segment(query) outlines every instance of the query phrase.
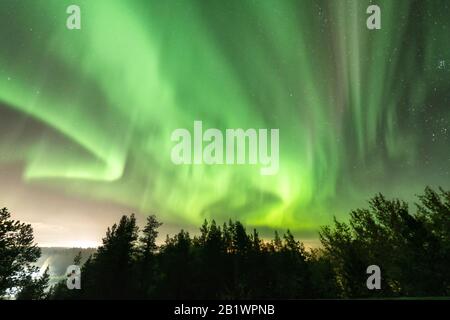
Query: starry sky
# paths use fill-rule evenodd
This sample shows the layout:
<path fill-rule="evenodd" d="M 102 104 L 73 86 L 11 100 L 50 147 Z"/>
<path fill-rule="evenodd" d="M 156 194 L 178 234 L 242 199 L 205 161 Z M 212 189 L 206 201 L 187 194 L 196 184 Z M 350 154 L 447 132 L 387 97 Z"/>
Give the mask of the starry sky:
<path fill-rule="evenodd" d="M 450 2 L 446 0 L 281 0 L 180 1 L 120 0 L 40 0 L 28 1 L 2 0 L 0 7 L 0 205 L 11 209 L 15 217 L 33 224 L 40 245 L 85 246 L 97 244 L 107 227 L 122 214 L 135 212 L 142 222 L 147 214 L 156 214 L 164 222 L 163 233 L 180 229 L 195 230 L 205 218 L 220 221 L 237 219 L 268 234 L 289 228 L 304 241 L 315 241 L 319 226 L 330 223 L 333 216 L 344 220 L 351 209 L 361 207 L 376 192 L 411 200 L 427 186 L 450 188 L 450 108 Z M 258 165 L 208 165 L 176 166 L 171 161 L 171 133 L 178 128 L 192 128 L 194 120 L 200 120 L 208 128 L 278 128 L 280 132 L 280 167 L 277 175 L 261 177 Z M 68 30 L 66 7 L 75 3 L 81 7 L 81 30 Z M 372 3 L 381 7 L 381 30 L 368 30 L 366 9 Z"/>

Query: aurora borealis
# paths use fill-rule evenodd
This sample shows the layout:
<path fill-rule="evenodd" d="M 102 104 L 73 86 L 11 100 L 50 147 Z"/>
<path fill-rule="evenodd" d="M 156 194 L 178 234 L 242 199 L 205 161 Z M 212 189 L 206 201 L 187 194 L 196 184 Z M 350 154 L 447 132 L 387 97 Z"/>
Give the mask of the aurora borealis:
<path fill-rule="evenodd" d="M 427 185 L 450 188 L 450 108 L 450 3 L 446 0 L 376 0 L 314 0 L 206 1 L 44 0 L 26 1 L 2 0 L 0 6 L 0 150 L 1 206 L 14 207 L 17 202 L 29 202 L 28 217 L 54 219 L 76 201 L 84 211 L 83 203 L 93 201 L 111 211 L 126 209 L 144 215 L 155 212 L 165 224 L 194 228 L 206 218 L 221 221 L 232 218 L 264 230 L 289 228 L 305 238 L 317 236 L 318 227 L 331 221 L 333 215 L 344 219 L 350 209 L 361 206 L 376 192 L 410 199 Z M 278 175 L 260 176 L 258 167 L 246 165 L 176 166 L 170 160 L 172 130 L 191 126 L 196 119 L 213 128 L 280 128 L 280 164 Z M 66 9 L 72 3 L 81 7 L 82 30 L 68 30 Z M 382 30 L 368 30 L 366 9 L 372 3 L 381 7 Z M 65 199 L 52 206 L 53 212 L 43 212 L 39 205 L 58 198 Z M 79 214 L 72 210 L 68 221 L 75 221 Z M 93 224 L 97 214 L 87 212 Z"/>

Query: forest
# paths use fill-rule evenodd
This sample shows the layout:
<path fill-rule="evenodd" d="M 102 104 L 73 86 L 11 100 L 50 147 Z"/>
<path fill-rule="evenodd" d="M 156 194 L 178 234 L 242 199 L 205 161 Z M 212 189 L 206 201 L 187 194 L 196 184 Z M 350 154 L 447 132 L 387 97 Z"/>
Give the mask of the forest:
<path fill-rule="evenodd" d="M 33 231 L 30 225 L 12 219 L 10 212 L 5 208 L 0 211 L 0 297 L 14 294 L 15 298 L 28 300 L 103 299 L 271 299 L 339 298 L 444 298 L 450 296 L 450 192 L 440 188 L 436 191 L 427 187 L 411 209 L 407 202 L 378 194 L 368 201 L 367 207 L 351 211 L 347 221 L 334 220 L 333 224 L 320 228 L 319 235 L 321 247 L 307 250 L 288 229 L 282 234 L 275 232 L 272 240 L 261 239 L 256 229 L 249 230 L 239 221 L 229 221 L 220 225 L 213 220 L 204 222 L 198 234 L 194 236 L 183 230 L 172 236 L 168 236 L 163 244 L 157 245 L 158 229 L 162 224 L 155 215 L 147 216 L 145 228 L 139 229 L 134 215 L 124 215 L 119 222 L 108 228 L 100 246 L 82 265 L 80 255 L 75 255 L 73 264 L 81 266 L 81 290 L 68 290 L 65 279 L 50 288 L 48 271 L 36 278 L 37 267 L 33 264 L 40 256 L 40 249 L 34 242 Z M 365 284 L 368 277 L 366 270 L 372 264 L 381 268 L 381 290 L 369 290 Z"/>

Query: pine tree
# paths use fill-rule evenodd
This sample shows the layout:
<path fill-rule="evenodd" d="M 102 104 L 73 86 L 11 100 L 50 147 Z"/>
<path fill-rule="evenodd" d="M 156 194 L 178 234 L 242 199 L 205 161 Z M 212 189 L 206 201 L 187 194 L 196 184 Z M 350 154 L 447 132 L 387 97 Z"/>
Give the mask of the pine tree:
<path fill-rule="evenodd" d="M 31 225 L 12 220 L 10 212 L 6 208 L 0 209 L 0 298 L 5 295 L 6 291 L 13 288 L 20 288 L 23 284 L 21 279 L 29 279 L 36 270 L 31 266 L 40 257 L 41 251 L 34 242 L 33 230 Z"/>
<path fill-rule="evenodd" d="M 158 221 L 155 215 L 151 215 L 147 217 L 147 222 L 143 230 L 143 236 L 139 238 L 139 261 L 137 264 L 137 273 L 139 277 L 136 281 L 136 285 L 139 289 L 139 298 L 150 298 L 154 293 L 156 284 L 157 268 L 157 264 L 156 255 L 158 248 L 156 241 L 158 234 L 158 228 L 163 224 Z"/>
<path fill-rule="evenodd" d="M 137 253 L 137 249 L 136 242 L 138 238 L 138 230 L 134 213 L 130 217 L 126 216 L 122 216 L 120 222 L 107 229 L 106 235 L 103 239 L 103 245 L 99 247 L 97 251 L 89 262 L 82 270 L 82 290 L 84 298 L 107 299 L 131 299 L 136 297 L 137 293 L 134 287 L 133 274 L 134 264 Z"/>
<path fill-rule="evenodd" d="M 36 278 L 31 275 L 26 275 L 22 280 L 21 289 L 17 295 L 17 300 L 42 300 L 47 298 L 47 294 L 46 290 L 49 284 L 49 268 L 47 267 L 43 275 Z"/>

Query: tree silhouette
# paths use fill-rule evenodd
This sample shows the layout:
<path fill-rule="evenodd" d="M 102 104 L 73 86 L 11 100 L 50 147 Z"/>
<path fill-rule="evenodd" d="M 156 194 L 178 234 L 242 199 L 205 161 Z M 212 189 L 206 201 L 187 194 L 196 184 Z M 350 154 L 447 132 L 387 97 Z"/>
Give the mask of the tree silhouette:
<path fill-rule="evenodd" d="M 17 300 L 42 300 L 47 298 L 47 294 L 46 290 L 48 286 L 49 278 L 49 267 L 47 267 L 43 275 L 39 277 L 34 277 L 29 274 L 25 276 L 22 280 L 21 289 L 17 295 Z"/>
<path fill-rule="evenodd" d="M 192 264 L 193 259 L 192 254 L 192 241 L 188 232 L 181 230 L 178 234 L 171 238 L 167 237 L 165 244 L 161 248 L 160 262 L 161 268 L 161 273 L 160 280 L 157 291 L 159 298 L 186 299 L 195 297 L 196 295 L 191 286 L 193 284 L 192 277 L 194 270 Z"/>
<path fill-rule="evenodd" d="M 262 240 L 255 229 L 248 233 L 241 222 L 228 221 L 220 226 L 213 220 L 203 222 L 199 235 L 192 238 L 189 233 L 182 230 L 172 237 L 167 236 L 165 243 L 158 247 L 156 240 L 160 224 L 154 215 L 149 217 L 140 238 L 133 215 L 122 217 L 118 225 L 108 228 L 103 244 L 82 268 L 82 291 L 69 295 L 62 290 L 52 290 L 50 296 L 54 299 L 79 298 L 96 299 L 100 298 L 183 299 L 279 299 L 324 298 L 409 297 L 449 296 L 450 290 L 450 193 L 441 189 L 437 192 L 427 187 L 425 193 L 418 198 L 417 211 L 412 214 L 407 203 L 396 199 L 388 199 L 378 193 L 368 203 L 368 207 L 351 211 L 347 222 L 342 222 L 335 219 L 332 225 L 322 227 L 319 233 L 321 247 L 307 250 L 288 229 L 281 237 L 276 230 L 273 240 Z M 366 271 L 369 265 L 377 265 L 382 269 L 382 290 L 369 290 L 366 285 L 368 275 Z"/>
<path fill-rule="evenodd" d="M 33 275 L 38 269 L 32 265 L 40 256 L 40 250 L 34 242 L 33 231 L 31 225 L 12 220 L 10 212 L 6 208 L 0 209 L 0 297 L 4 296 L 8 289 L 23 290 L 25 287 L 30 288 L 34 285 L 39 285 L 31 279 Z M 38 283 L 43 285 L 43 281 Z"/>
<path fill-rule="evenodd" d="M 84 298 L 107 299 L 131 299 L 136 297 L 136 293 L 133 287 L 135 283 L 132 276 L 133 272 L 134 260 L 138 252 L 136 245 L 138 237 L 135 215 L 128 216 L 122 216 L 118 225 L 114 224 L 112 227 L 107 229 L 106 236 L 103 240 L 103 244 L 98 249 L 93 258 L 88 261 L 82 270 L 82 295 Z"/>
<path fill-rule="evenodd" d="M 156 253 L 157 255 L 158 248 L 156 241 L 158 234 L 158 228 L 163 224 L 158 221 L 155 215 L 151 215 L 147 217 L 147 221 L 143 231 L 143 236 L 139 238 L 138 255 L 138 259 L 136 265 L 136 272 L 140 275 L 136 285 L 139 289 L 139 296 L 144 297 L 153 297 L 156 286 L 156 279 L 158 275 Z"/>
<path fill-rule="evenodd" d="M 369 201 L 369 209 L 358 209 L 351 212 L 348 223 L 339 222 L 335 220 L 334 227 L 323 227 L 320 233 L 320 237 L 325 253 L 330 259 L 337 274 L 337 282 L 341 288 L 343 297 L 362 297 L 371 295 L 396 296 L 420 296 L 449 295 L 449 274 L 444 270 L 448 270 L 448 231 L 445 227 L 450 215 L 449 193 L 442 190 L 440 195 L 427 187 L 424 195 L 419 197 L 418 210 L 416 214 L 409 213 L 408 203 L 397 199 L 389 200 L 379 194 Z M 371 294 L 364 286 L 365 278 L 364 269 L 373 263 L 381 267 L 383 278 L 382 290 Z"/>

